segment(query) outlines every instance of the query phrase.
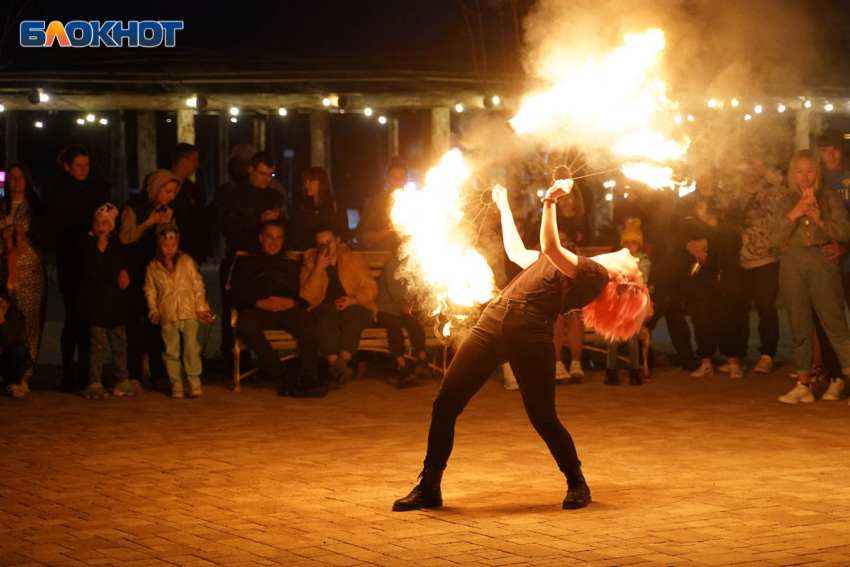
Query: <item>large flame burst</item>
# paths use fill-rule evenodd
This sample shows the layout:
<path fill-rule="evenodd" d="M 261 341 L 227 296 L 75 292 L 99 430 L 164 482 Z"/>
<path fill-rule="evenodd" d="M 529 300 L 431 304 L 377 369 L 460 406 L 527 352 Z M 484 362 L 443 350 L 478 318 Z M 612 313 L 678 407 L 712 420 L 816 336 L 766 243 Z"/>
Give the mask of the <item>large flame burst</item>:
<path fill-rule="evenodd" d="M 453 149 L 445 154 L 439 164 L 427 173 L 425 183 L 421 190 L 407 189 L 396 191 L 391 217 L 396 230 L 404 239 L 401 255 L 407 258 L 402 275 L 413 284 L 425 306 L 432 315 L 443 314 L 448 317 L 442 329 L 444 335 L 449 335 L 453 320 L 466 320 L 469 309 L 489 301 L 494 295 L 494 276 L 487 262 L 473 247 L 466 229 L 462 224 L 462 193 L 468 182 L 469 173 L 459 149 Z"/>
<path fill-rule="evenodd" d="M 683 185 L 673 179 L 673 170 L 667 162 L 683 159 L 689 146 L 689 140 L 675 141 L 650 128 L 650 124 L 666 119 L 669 126 L 677 104 L 667 99 L 665 82 L 659 77 L 659 65 L 665 44 L 663 30 L 653 29 L 642 35 L 628 34 L 623 45 L 598 62 L 592 57 L 581 67 L 568 71 L 548 90 L 532 94 L 524 98 L 517 114 L 509 123 L 517 134 L 533 133 L 546 134 L 558 129 L 586 137 L 589 144 L 602 143 L 629 163 L 621 170 L 628 177 L 645 183 L 653 188 L 676 187 Z"/>

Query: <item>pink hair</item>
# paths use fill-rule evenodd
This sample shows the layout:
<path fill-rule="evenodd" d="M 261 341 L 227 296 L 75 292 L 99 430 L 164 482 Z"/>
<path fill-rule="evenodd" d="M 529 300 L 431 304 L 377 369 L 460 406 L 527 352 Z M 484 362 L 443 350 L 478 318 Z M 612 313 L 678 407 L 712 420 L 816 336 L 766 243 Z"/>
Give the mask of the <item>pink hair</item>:
<path fill-rule="evenodd" d="M 623 284 L 612 278 L 597 298 L 583 308 L 583 317 L 585 325 L 592 327 L 600 334 L 608 340 L 625 341 L 638 333 L 644 321 L 650 304 L 649 293 L 645 286 L 634 284 Z"/>

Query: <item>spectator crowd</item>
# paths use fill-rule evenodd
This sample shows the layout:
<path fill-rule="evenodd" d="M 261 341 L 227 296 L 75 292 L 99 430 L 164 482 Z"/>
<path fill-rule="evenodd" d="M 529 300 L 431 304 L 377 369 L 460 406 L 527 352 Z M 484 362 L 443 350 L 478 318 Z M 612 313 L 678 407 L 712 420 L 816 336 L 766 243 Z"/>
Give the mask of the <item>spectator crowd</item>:
<path fill-rule="evenodd" d="M 198 330 L 218 317 L 210 308 L 200 266 L 215 259 L 214 244 L 223 241 L 217 281 L 221 298 L 221 351 L 226 364 L 236 338 L 254 353 L 282 396 L 321 397 L 363 372 L 357 353 L 362 333 L 369 328 L 385 329 L 395 377 L 401 386 L 432 374 L 423 321 L 411 289 L 399 277 L 401 241 L 391 222 L 392 193 L 409 181 L 406 165 L 394 157 L 387 170 L 385 189 L 366 204 L 357 227 L 350 231 L 347 213 L 335 197 L 327 170 L 314 166 L 303 172 L 300 196 L 293 205 L 275 176 L 275 158 L 265 152 L 237 145 L 228 163 L 229 180 L 214 189 L 210 198 L 192 181 L 200 163 L 197 147 L 182 142 L 173 149 L 170 167 L 147 174 L 143 189 L 120 206 L 108 202 L 109 188 L 91 171 L 88 151 L 76 145 L 65 149 L 57 160 L 61 173 L 44 204 L 36 193 L 29 169 L 21 161 L 7 165 L 0 228 L 0 272 L 6 285 L 0 287 L 0 377 L 12 397 L 27 395 L 42 341 L 48 285 L 46 258 L 53 257 L 65 316 L 61 337 L 62 371 L 60 389 L 94 399 L 136 395 L 146 388 L 167 388 L 173 398 L 202 396 L 203 363 Z M 695 191 L 681 198 L 673 192 L 649 192 L 617 204 L 614 216 L 619 245 L 636 258 L 654 304 L 642 334 L 622 344 L 608 343 L 604 384 L 619 386 L 618 358 L 627 353 L 630 386 L 644 384 L 647 351 L 640 346 L 664 318 L 676 355 L 672 362 L 700 380 L 721 372 L 736 380 L 746 376 L 751 307 L 758 318 L 759 356 L 753 372 L 772 373 L 780 337 L 778 298 L 782 295 L 790 328 L 795 386 L 778 400 L 788 404 L 815 401 L 812 385 L 819 377 L 829 380 L 823 400 L 841 400 L 850 370 L 850 335 L 844 305 L 850 301 L 850 176 L 842 131 L 830 126 L 817 138 L 817 150 L 797 151 L 786 170 L 768 166 L 760 159 L 694 166 Z M 580 381 L 583 377 L 582 352 L 587 333 L 579 311 L 560 315 L 553 327 L 558 381 Z M 529 249 L 537 239 L 531 216 L 512 214 L 507 192 L 493 194 L 501 216 L 505 249 L 498 262 L 503 286 L 521 270 L 511 260 L 510 250 L 526 239 Z M 577 189 L 557 204 L 562 246 L 581 252 L 591 233 L 582 192 Z M 289 370 L 265 334 L 269 330 L 286 331 L 298 341 L 298 370 Z M 382 252 L 387 259 L 376 279 L 360 251 Z M 113 377 L 103 379 L 106 349 L 111 350 Z M 507 365 L 503 369 L 506 389 L 517 388 Z M 565 343 L 570 353 L 569 368 L 560 356 Z"/>

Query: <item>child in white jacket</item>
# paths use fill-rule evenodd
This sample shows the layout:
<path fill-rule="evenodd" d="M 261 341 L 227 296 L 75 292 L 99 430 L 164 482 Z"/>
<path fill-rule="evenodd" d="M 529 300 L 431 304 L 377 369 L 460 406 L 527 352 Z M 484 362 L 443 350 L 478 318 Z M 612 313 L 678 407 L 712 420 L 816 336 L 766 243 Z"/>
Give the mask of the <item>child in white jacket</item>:
<path fill-rule="evenodd" d="M 202 368 L 199 344 L 197 338 L 199 322 L 208 323 L 212 321 L 209 306 L 205 298 L 205 287 L 200 274 L 192 258 L 179 250 L 179 232 L 174 224 L 165 224 L 157 226 L 157 254 L 147 267 L 144 289 L 149 309 L 149 318 L 155 324 L 161 324 L 165 351 L 163 358 L 172 388 L 172 398 L 184 398 L 180 359 L 180 344 L 182 335 L 184 348 L 183 363 L 191 389 L 191 396 L 197 397 L 202 394 L 200 379 Z"/>

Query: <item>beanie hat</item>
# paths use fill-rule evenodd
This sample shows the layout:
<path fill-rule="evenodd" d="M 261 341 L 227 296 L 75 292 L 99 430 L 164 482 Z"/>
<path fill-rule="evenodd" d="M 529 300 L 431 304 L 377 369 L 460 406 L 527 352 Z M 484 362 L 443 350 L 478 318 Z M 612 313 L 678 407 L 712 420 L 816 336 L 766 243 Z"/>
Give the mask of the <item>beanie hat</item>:
<path fill-rule="evenodd" d="M 94 213 L 93 217 L 102 216 L 107 218 L 111 225 L 114 230 L 116 221 L 118 214 L 118 209 L 112 204 L 108 202 L 100 206 Z"/>
<path fill-rule="evenodd" d="M 164 223 L 157 226 L 156 230 L 157 242 L 157 248 L 166 240 L 174 240 L 179 243 L 180 236 L 177 226 L 171 223 Z"/>
<path fill-rule="evenodd" d="M 170 182 L 177 182 L 179 191 L 181 182 L 170 170 L 164 169 L 159 169 L 149 174 L 146 179 L 146 185 L 145 189 L 149 199 L 153 202 L 156 202 L 159 191 Z"/>
<path fill-rule="evenodd" d="M 625 225 L 620 238 L 620 244 L 629 240 L 638 242 L 641 247 L 643 246 L 643 234 L 641 228 L 641 223 L 640 219 L 635 218 L 626 219 Z"/>

